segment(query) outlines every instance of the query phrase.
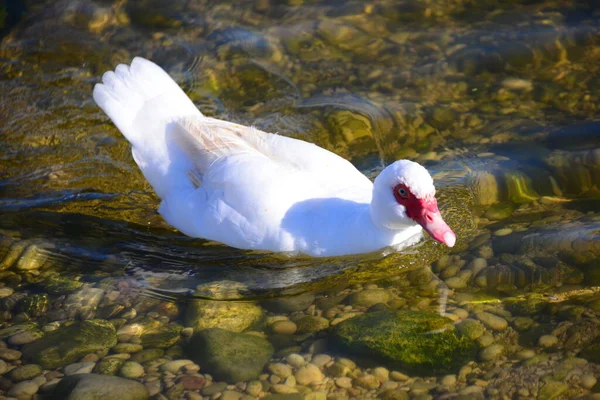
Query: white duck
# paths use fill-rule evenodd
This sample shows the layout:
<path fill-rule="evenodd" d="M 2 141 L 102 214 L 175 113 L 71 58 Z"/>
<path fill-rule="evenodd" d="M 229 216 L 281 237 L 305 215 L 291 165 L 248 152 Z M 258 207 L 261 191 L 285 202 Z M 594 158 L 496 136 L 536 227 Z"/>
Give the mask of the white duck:
<path fill-rule="evenodd" d="M 166 72 L 150 61 L 137 57 L 129 65 L 119 65 L 115 71 L 106 72 L 93 90 L 93 98 L 130 142 L 134 159 L 162 201 L 159 211 L 167 222 L 187 235 L 221 242 L 237 248 L 268 250 L 278 252 L 298 252 L 314 256 L 332 256 L 371 252 L 390 246 L 400 249 L 418 242 L 422 237 L 422 227 L 436 240 L 452 248 L 457 238 L 442 218 L 438 209 L 433 181 L 426 169 L 417 163 L 406 160 L 397 161 L 383 170 L 373 183 L 346 160 L 313 144 L 221 120 L 205 117 Z"/>

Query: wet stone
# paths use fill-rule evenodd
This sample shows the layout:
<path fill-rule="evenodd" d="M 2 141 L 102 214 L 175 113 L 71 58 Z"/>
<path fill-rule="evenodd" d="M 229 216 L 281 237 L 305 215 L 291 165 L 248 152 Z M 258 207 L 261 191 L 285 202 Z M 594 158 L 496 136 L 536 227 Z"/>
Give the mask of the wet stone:
<path fill-rule="evenodd" d="M 43 369 L 38 365 L 34 364 L 27 364 L 16 368 L 10 371 L 10 378 L 14 381 L 20 381 L 29 380 L 41 374 Z"/>
<path fill-rule="evenodd" d="M 91 373 L 94 369 L 96 365 L 96 363 L 94 362 L 81 362 L 77 363 L 71 364 L 64 368 L 64 374 L 68 376 L 71 375 L 85 373 Z"/>
<path fill-rule="evenodd" d="M 358 306 L 369 307 L 379 303 L 386 303 L 392 299 L 391 294 L 387 290 L 383 289 L 367 289 L 352 294 L 346 299 L 347 303 L 354 306 Z"/>
<path fill-rule="evenodd" d="M 73 400 L 79 399 L 94 400 L 99 400 L 113 398 L 123 400 L 148 400 L 148 391 L 144 385 L 136 381 L 112 376 L 93 374 L 77 374 L 63 378 L 54 390 L 52 397 L 56 399 Z"/>
<path fill-rule="evenodd" d="M 101 320 L 90 320 L 81 322 L 75 322 L 69 325 L 62 326 L 56 330 L 48 333 L 42 338 L 23 347 L 23 353 L 26 358 L 34 361 L 47 369 L 62 367 L 75 361 L 87 354 L 94 352 L 108 349 L 114 346 L 117 342 L 115 329 L 111 324 Z"/>
<path fill-rule="evenodd" d="M 472 356 L 475 349 L 475 345 L 472 340 L 462 335 L 454 329 L 450 320 L 434 313 L 405 311 L 382 311 L 362 315 L 348 320 L 335 327 L 333 331 L 333 339 L 344 348 L 354 353 L 371 357 L 377 357 L 393 366 L 412 371 L 445 371 L 457 368 L 466 360 Z"/>
<path fill-rule="evenodd" d="M 85 318 L 93 311 L 95 311 L 97 307 L 100 303 L 104 295 L 104 290 L 96 288 L 86 287 L 68 296 L 64 303 L 64 308 L 70 318 L 77 316 Z"/>
<path fill-rule="evenodd" d="M 234 383 L 258 378 L 264 366 L 269 360 L 273 354 L 274 350 L 271 344 L 261 337 L 232 332 L 217 328 L 209 328 L 196 333 L 191 339 L 187 349 L 192 359 L 216 379 Z"/>
<path fill-rule="evenodd" d="M 241 332 L 250 328 L 262 318 L 263 314 L 263 310 L 255 304 L 246 302 L 233 302 L 229 301 L 225 302 L 201 300 L 195 300 L 188 305 L 185 318 L 185 325 L 194 328 L 195 332 L 210 328 L 216 328 L 225 329 L 234 332 Z"/>
<path fill-rule="evenodd" d="M 329 322 L 326 318 L 315 316 L 305 316 L 295 321 L 298 328 L 298 332 L 300 333 L 315 332 L 327 329 L 329 326 Z"/>
<path fill-rule="evenodd" d="M 493 330 L 500 331 L 505 330 L 508 326 L 508 322 L 503 318 L 493 314 L 486 312 L 482 312 L 475 315 L 485 326 Z"/>
<path fill-rule="evenodd" d="M 116 375 L 119 370 L 125 361 L 125 360 L 119 358 L 113 357 L 108 357 L 99 361 L 95 366 L 92 372 L 99 374 L 106 375 Z"/>

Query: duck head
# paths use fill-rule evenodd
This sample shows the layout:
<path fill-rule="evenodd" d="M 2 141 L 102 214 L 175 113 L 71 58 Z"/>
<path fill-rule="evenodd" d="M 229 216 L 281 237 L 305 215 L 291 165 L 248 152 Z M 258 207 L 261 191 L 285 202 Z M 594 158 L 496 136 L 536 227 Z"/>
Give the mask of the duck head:
<path fill-rule="evenodd" d="M 417 163 L 407 160 L 399 160 L 385 168 L 374 181 L 373 194 L 371 206 L 371 215 L 373 220 L 377 225 L 394 230 L 401 230 L 418 223 L 436 241 L 443 243 L 449 247 L 453 247 L 456 241 L 456 235 L 443 219 L 438 208 L 433 181 L 432 177 L 424 167 Z"/>

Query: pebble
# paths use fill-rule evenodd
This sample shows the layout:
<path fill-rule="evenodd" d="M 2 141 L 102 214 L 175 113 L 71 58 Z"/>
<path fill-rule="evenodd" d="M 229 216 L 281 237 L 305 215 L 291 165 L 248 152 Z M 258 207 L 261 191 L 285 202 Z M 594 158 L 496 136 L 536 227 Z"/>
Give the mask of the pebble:
<path fill-rule="evenodd" d="M 31 331 L 25 331 L 19 332 L 13 335 L 8 339 L 8 343 L 15 346 L 19 346 L 33 342 L 37 340 L 43 336 L 43 334 L 41 331 L 33 330 Z"/>
<path fill-rule="evenodd" d="M 231 391 L 227 390 L 229 391 L 224 391 L 221 397 L 218 398 L 221 400 L 240 400 L 240 399 L 243 395 L 244 394 L 235 391 Z"/>
<path fill-rule="evenodd" d="M 274 363 L 268 365 L 268 370 L 272 373 L 281 378 L 284 379 L 292 375 L 292 369 L 289 365 L 281 363 Z"/>
<path fill-rule="evenodd" d="M 126 361 L 121 367 L 119 371 L 120 376 L 129 379 L 136 379 L 140 377 L 145 373 L 144 369 L 142 365 L 136 362 L 132 361 Z"/>
<path fill-rule="evenodd" d="M 13 369 L 9 373 L 12 380 L 17 382 L 22 381 L 29 380 L 41 374 L 42 370 L 41 366 L 34 364 L 26 364 Z"/>
<path fill-rule="evenodd" d="M 514 231 L 510 228 L 503 228 L 494 232 L 494 235 L 499 236 L 506 236 L 512 233 Z"/>
<path fill-rule="evenodd" d="M 389 377 L 390 371 L 383 367 L 377 367 L 372 370 L 372 375 L 373 375 L 381 382 L 385 382 L 389 380 Z"/>
<path fill-rule="evenodd" d="M 298 354 L 294 353 L 291 354 L 289 354 L 286 358 L 286 362 L 295 368 L 299 368 L 306 364 L 306 362 L 303 357 Z"/>
<path fill-rule="evenodd" d="M 199 390 L 203 388 L 206 384 L 206 380 L 203 376 L 197 375 L 184 375 L 179 378 L 177 382 L 182 384 L 185 390 Z"/>
<path fill-rule="evenodd" d="M 299 391 L 298 390 L 294 388 L 284 384 L 274 384 L 272 387 L 273 391 L 277 393 L 287 394 L 290 393 L 296 393 Z"/>
<path fill-rule="evenodd" d="M 354 379 L 354 383 L 358 386 L 365 388 L 370 390 L 379 388 L 379 387 L 381 383 L 378 378 L 373 375 L 369 374 L 362 374 L 360 375 Z"/>
<path fill-rule="evenodd" d="M 64 368 L 64 372 L 67 376 L 76 374 L 91 373 L 94 368 L 96 364 L 97 363 L 91 362 L 79 362 L 81 363 L 76 363 L 69 365 L 68 366 Z"/>
<path fill-rule="evenodd" d="M 479 355 L 480 355 L 481 360 L 486 361 L 490 361 L 500 357 L 504 352 L 505 349 L 503 345 L 499 344 L 492 344 L 482 350 Z"/>
<path fill-rule="evenodd" d="M 299 368 L 294 375 L 296 379 L 297 383 L 304 386 L 312 384 L 318 384 L 323 380 L 324 376 L 323 374 L 317 366 L 313 364 L 307 364 L 306 366 Z"/>
<path fill-rule="evenodd" d="M 581 386 L 582 386 L 587 389 L 591 389 L 596 385 L 597 381 L 597 380 L 593 375 L 589 374 L 585 374 L 580 376 L 580 380 Z"/>
<path fill-rule="evenodd" d="M 2 359 L 8 361 L 13 361 L 17 360 L 21 358 L 22 354 L 21 352 L 16 350 L 5 348 L 4 349 L 0 349 L 0 359 Z"/>
<path fill-rule="evenodd" d="M 476 318 L 480 320 L 485 326 L 493 330 L 499 331 L 503 331 L 508 327 L 508 323 L 506 319 L 488 312 L 481 312 L 475 314 Z"/>
<path fill-rule="evenodd" d="M 271 329 L 273 333 L 277 334 L 288 335 L 293 335 L 297 330 L 297 325 L 293 321 L 287 320 L 281 320 L 275 322 L 271 325 Z"/>
<path fill-rule="evenodd" d="M 4 287 L 0 288 L 0 298 L 8 297 L 14 293 L 14 290 L 11 288 L 7 287 Z"/>
<path fill-rule="evenodd" d="M 390 378 L 395 381 L 402 382 L 407 381 L 409 378 L 410 377 L 398 371 L 391 371 L 390 374 Z"/>
<path fill-rule="evenodd" d="M 19 382 L 13 386 L 8 392 L 9 396 L 14 396 L 18 398 L 28 398 L 34 395 L 38 391 L 39 387 L 35 382 L 29 380 L 27 381 Z"/>
<path fill-rule="evenodd" d="M 256 397 L 257 396 L 262 392 L 263 388 L 263 387 L 260 381 L 256 380 L 248 382 L 246 389 L 247 393 L 251 395 Z"/>
<path fill-rule="evenodd" d="M 538 342 L 540 346 L 546 348 L 550 348 L 556 346 L 558 343 L 558 339 L 556 336 L 552 335 L 544 335 L 539 338 Z"/>
<path fill-rule="evenodd" d="M 6 372 L 8 371 L 8 365 L 4 360 L 0 360 L 0 375 L 2 375 Z"/>
<path fill-rule="evenodd" d="M 311 363 L 316 365 L 321 368 L 327 364 L 332 360 L 332 357 L 326 354 L 318 354 L 313 357 Z"/>
<path fill-rule="evenodd" d="M 177 374 L 180 370 L 183 367 L 194 363 L 193 361 L 185 359 L 181 359 L 183 360 L 178 360 L 170 361 L 165 363 L 160 366 L 160 370 L 164 372 L 169 372 L 173 374 Z"/>
<path fill-rule="evenodd" d="M 452 374 L 451 375 L 447 375 L 442 378 L 441 380 L 441 384 L 447 386 L 452 386 L 456 384 L 457 380 L 457 376 Z"/>
<path fill-rule="evenodd" d="M 335 380 L 335 384 L 339 387 L 348 389 L 352 387 L 352 382 L 351 378 L 346 377 L 342 377 L 340 378 L 336 378 Z"/>
<path fill-rule="evenodd" d="M 535 356 L 536 354 L 534 350 L 528 349 L 524 349 L 522 350 L 521 350 L 515 354 L 516 358 L 520 360 L 526 360 L 531 358 Z"/>

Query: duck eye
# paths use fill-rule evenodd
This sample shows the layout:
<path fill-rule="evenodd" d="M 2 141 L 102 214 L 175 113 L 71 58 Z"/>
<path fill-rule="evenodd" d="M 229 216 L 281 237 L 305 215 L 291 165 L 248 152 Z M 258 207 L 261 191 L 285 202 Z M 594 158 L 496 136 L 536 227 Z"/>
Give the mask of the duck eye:
<path fill-rule="evenodd" d="M 405 188 L 401 187 L 397 189 L 398 196 L 399 195 L 404 198 L 408 197 L 408 192 Z"/>

